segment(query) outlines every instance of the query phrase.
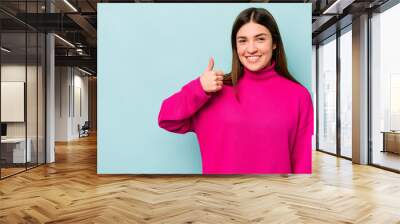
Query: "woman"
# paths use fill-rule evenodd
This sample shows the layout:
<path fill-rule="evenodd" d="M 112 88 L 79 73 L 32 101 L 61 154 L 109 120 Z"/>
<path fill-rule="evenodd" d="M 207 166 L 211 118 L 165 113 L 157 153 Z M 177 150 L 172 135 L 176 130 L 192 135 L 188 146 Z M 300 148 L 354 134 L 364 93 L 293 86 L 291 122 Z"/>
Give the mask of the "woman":
<path fill-rule="evenodd" d="M 158 119 L 159 126 L 169 131 L 177 133 L 195 132 L 199 142 L 202 157 L 203 173 L 208 174 L 260 174 L 311 173 L 311 145 L 313 130 L 313 109 L 312 102 L 309 92 L 291 76 L 288 70 L 282 40 L 276 22 L 270 13 L 262 8 L 250 8 L 241 12 L 234 23 L 231 36 L 232 48 L 232 72 L 224 77 L 223 71 L 213 71 L 214 62 L 211 57 L 207 68 L 200 76 L 187 84 L 178 92 L 163 101 Z"/>

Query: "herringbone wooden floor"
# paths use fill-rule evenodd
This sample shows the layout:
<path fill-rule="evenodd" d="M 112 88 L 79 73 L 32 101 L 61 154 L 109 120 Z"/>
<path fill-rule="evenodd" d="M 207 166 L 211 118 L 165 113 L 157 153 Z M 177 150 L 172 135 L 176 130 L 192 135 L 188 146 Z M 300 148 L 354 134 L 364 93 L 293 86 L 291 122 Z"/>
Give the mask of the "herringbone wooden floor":
<path fill-rule="evenodd" d="M 117 175 L 97 176 L 96 171 L 96 137 L 90 137 L 83 140 L 56 145 L 56 163 L 40 167 L 4 180 L 0 181 L 0 223 L 214 223 L 366 223 L 400 223 L 400 175 L 372 167 L 355 165 L 348 161 L 318 152 L 313 153 L 313 175 L 293 175 L 289 176 L 271 175 L 200 176 L 196 175 Z"/>

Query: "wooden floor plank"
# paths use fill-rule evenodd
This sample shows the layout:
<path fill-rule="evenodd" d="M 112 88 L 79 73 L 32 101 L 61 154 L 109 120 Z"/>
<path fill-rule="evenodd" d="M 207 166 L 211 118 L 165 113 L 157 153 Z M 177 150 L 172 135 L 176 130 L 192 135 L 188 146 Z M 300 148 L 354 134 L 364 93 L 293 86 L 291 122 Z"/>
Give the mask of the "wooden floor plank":
<path fill-rule="evenodd" d="M 386 223 L 400 223 L 400 175 L 373 167 L 353 164 L 349 161 L 318 152 L 313 152 L 313 175 L 216 175 L 212 176 L 190 175 L 96 175 L 96 136 L 91 136 L 77 141 L 56 144 L 56 163 L 42 166 L 0 181 L 0 223 L 181 223 Z"/>

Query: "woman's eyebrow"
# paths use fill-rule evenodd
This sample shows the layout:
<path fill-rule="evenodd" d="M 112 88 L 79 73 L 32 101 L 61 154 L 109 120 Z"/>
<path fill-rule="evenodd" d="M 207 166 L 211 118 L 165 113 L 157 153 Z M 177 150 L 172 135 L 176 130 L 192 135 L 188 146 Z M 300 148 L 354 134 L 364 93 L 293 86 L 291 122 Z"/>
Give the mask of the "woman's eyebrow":
<path fill-rule="evenodd" d="M 255 36 L 256 37 L 257 37 L 265 35 L 266 36 L 268 34 L 264 33 L 261 33 Z"/>
<path fill-rule="evenodd" d="M 264 36 L 265 34 L 265 36 L 268 34 L 264 33 L 261 33 L 254 36 L 257 37 Z M 237 39 L 242 39 L 240 38 L 245 39 L 248 37 L 242 36 L 238 36 Z"/>

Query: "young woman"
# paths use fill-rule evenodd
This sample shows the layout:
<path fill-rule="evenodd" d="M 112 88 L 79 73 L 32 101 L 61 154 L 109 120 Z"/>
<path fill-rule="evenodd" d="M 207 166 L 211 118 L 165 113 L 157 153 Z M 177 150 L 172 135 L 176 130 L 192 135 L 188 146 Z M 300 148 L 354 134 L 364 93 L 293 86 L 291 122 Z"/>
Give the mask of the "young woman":
<path fill-rule="evenodd" d="M 184 85 L 182 89 L 163 101 L 158 119 L 159 126 L 169 131 L 177 133 L 196 132 L 201 151 L 203 174 L 260 174 L 311 173 L 311 146 L 313 130 L 313 107 L 311 97 L 307 89 L 297 82 L 288 71 L 283 44 L 277 25 L 273 17 L 265 8 L 250 8 L 241 12 L 234 23 L 231 36 L 232 48 L 232 72 L 226 76 L 222 71 L 213 71 L 214 62 L 212 57 L 205 71 L 197 78 Z"/>

